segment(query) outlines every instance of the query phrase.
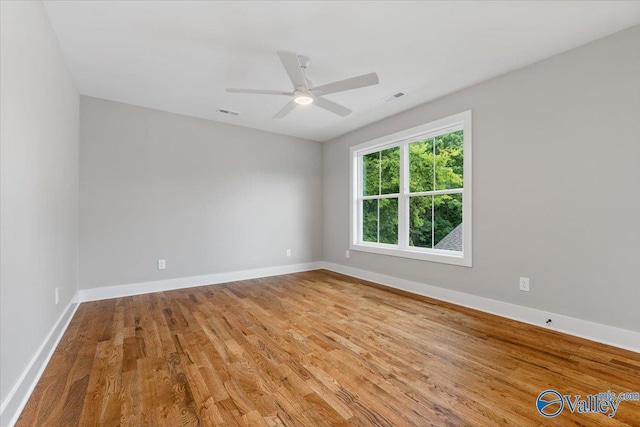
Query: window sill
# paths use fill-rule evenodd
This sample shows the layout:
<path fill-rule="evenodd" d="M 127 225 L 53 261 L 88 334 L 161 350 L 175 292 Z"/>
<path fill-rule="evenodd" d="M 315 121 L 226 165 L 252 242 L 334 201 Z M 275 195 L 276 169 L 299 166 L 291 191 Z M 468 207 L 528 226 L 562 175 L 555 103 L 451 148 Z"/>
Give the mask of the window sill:
<path fill-rule="evenodd" d="M 464 256 L 455 252 L 440 250 L 425 251 L 399 248 L 393 245 L 379 245 L 360 243 L 350 245 L 350 250 L 373 253 L 378 254 L 434 262 L 461 266 L 468 267 L 472 267 L 471 255 Z"/>

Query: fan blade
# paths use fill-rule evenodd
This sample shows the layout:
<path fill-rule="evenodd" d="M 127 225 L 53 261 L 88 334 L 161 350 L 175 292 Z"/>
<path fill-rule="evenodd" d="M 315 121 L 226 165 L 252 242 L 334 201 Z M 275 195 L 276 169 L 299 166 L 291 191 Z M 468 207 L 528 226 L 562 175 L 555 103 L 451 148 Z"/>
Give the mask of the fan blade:
<path fill-rule="evenodd" d="M 297 55 L 295 52 L 285 51 L 278 51 L 278 54 L 283 65 L 292 83 L 295 90 L 302 88 L 306 91 L 308 90 L 307 82 L 303 72 Z"/>
<path fill-rule="evenodd" d="M 248 89 L 230 88 L 226 88 L 226 92 L 233 93 L 257 94 L 278 95 L 284 95 L 293 96 L 293 92 L 288 92 L 272 90 L 260 90 Z"/>
<path fill-rule="evenodd" d="M 311 92 L 318 92 L 322 95 L 345 91 L 378 84 L 379 80 L 378 75 L 374 73 L 367 74 L 327 84 L 313 88 Z"/>
<path fill-rule="evenodd" d="M 314 97 L 314 104 L 319 107 L 338 115 L 342 117 L 345 117 L 353 112 L 353 111 L 341 105 L 323 98 L 319 97 Z"/>
<path fill-rule="evenodd" d="M 273 118 L 276 119 L 282 118 L 289 114 L 295 107 L 296 106 L 295 102 L 292 100 L 284 106 Z"/>

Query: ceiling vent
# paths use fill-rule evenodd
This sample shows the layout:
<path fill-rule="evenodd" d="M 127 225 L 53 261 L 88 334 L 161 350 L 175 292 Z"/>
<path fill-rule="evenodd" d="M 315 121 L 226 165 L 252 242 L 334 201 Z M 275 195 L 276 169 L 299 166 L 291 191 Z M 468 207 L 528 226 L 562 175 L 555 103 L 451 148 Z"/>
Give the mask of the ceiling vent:
<path fill-rule="evenodd" d="M 223 114 L 225 114 L 233 116 L 237 116 L 241 113 L 225 109 L 224 109 L 221 108 L 216 111 Z"/>
<path fill-rule="evenodd" d="M 385 97 L 382 99 L 386 102 L 390 102 L 395 100 L 406 95 L 407 94 L 401 91 L 399 91 L 395 93 Z"/>

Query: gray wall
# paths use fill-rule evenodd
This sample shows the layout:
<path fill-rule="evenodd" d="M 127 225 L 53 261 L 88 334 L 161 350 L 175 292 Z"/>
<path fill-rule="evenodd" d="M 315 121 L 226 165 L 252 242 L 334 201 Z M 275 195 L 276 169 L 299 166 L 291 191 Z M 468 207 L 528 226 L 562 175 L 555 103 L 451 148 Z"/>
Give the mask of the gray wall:
<path fill-rule="evenodd" d="M 324 260 L 380 273 L 636 331 L 640 331 L 640 281 L 638 277 L 640 261 L 640 25 L 630 29 L 429 103 L 330 141 L 323 146 L 324 178 Z M 467 268 L 352 251 L 349 260 L 344 255 L 349 243 L 349 146 L 463 111 L 473 110 L 473 268 Z M 518 291 L 519 276 L 531 277 L 531 293 Z"/>
<path fill-rule="evenodd" d="M 81 254 L 80 287 L 87 288 L 193 276 L 321 260 L 322 253 L 321 221 L 322 149 L 320 143 L 88 97 L 81 97 L 81 153 L 80 240 Z M 157 259 L 166 259 L 167 270 L 157 270 Z M 286 258 L 287 248 L 292 249 L 292 257 Z"/>
<path fill-rule="evenodd" d="M 78 242 L 79 98 L 42 5 L 38 2 L 1 2 L 0 112 L 0 195 L 0 401 L 4 402 L 8 394 L 77 290 Z M 53 290 L 60 287 L 60 303 L 55 306 Z"/>

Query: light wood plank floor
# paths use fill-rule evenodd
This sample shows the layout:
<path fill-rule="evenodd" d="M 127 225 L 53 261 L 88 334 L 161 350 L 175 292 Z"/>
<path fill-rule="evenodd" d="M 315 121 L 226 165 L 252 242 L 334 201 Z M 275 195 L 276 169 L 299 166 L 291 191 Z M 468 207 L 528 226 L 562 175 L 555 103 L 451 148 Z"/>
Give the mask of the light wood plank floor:
<path fill-rule="evenodd" d="M 355 279 L 324 270 L 268 278 L 144 295 L 81 304 L 19 420 L 18 426 L 172 426 L 189 425 L 314 426 L 318 425 L 443 426 L 640 425 L 640 402 L 622 402 L 614 419 L 601 414 L 572 414 L 566 409 L 551 421 L 540 416 L 534 405 L 539 392 L 551 388 L 567 394 L 587 395 L 604 391 L 640 391 L 640 355 L 422 297 L 410 297 Z"/>

